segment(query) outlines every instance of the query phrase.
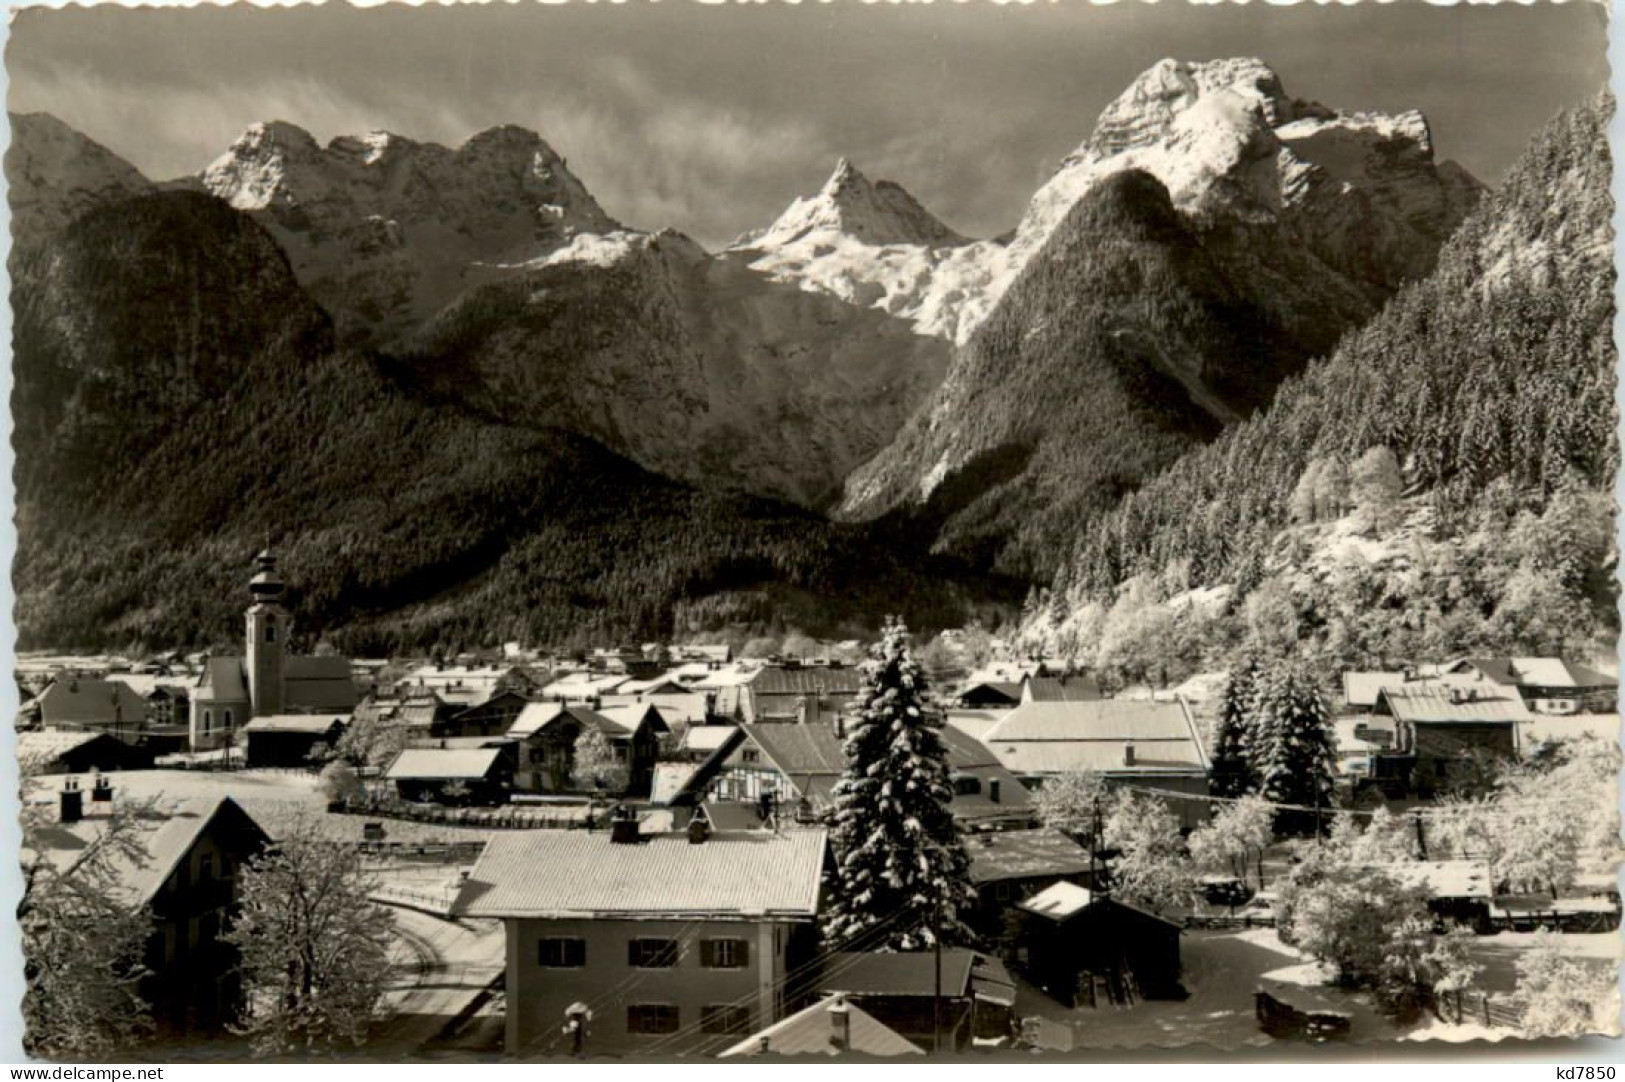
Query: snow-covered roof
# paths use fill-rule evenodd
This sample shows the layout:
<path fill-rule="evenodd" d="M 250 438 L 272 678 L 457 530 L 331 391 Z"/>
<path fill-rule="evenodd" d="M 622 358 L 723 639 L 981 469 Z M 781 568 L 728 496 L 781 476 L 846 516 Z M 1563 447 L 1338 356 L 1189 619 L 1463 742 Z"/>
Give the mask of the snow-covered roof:
<path fill-rule="evenodd" d="M 393 780 L 463 780 L 482 779 L 488 776 L 503 754 L 503 749 L 499 747 L 475 749 L 407 748 L 399 754 L 386 772 L 386 778 Z"/>
<path fill-rule="evenodd" d="M 843 996 L 836 994 L 817 1002 L 748 1037 L 718 1054 L 719 1058 L 747 1057 L 767 1054 L 793 1056 L 857 1054 L 871 1056 L 925 1055 L 923 1050 L 861 1008 L 846 1002 Z M 835 1043 L 832 1009 L 846 1012 L 846 1045 L 844 1049 Z"/>

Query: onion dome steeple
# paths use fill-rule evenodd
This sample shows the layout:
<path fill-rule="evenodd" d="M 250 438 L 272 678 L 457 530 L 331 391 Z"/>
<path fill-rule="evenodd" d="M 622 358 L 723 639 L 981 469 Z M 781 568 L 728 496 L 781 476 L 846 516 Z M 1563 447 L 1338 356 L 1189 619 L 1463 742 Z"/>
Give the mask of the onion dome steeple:
<path fill-rule="evenodd" d="M 250 582 L 250 591 L 255 603 L 279 603 L 284 590 L 284 582 L 277 568 L 277 558 L 268 547 L 255 558 L 259 569 Z"/>

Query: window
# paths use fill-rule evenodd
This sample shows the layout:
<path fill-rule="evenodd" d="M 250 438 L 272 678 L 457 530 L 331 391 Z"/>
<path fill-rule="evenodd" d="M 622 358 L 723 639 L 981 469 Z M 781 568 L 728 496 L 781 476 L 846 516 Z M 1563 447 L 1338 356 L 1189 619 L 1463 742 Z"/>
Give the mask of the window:
<path fill-rule="evenodd" d="M 223 726 L 229 730 L 233 727 L 234 721 L 234 716 L 232 710 L 226 709 L 223 713 Z"/>
<path fill-rule="evenodd" d="M 670 968 L 677 964 L 678 950 L 676 941 L 668 939 L 636 938 L 629 941 L 629 965 L 639 968 Z"/>
<path fill-rule="evenodd" d="M 214 853 L 205 852 L 199 854 L 197 881 L 206 883 L 215 879 L 215 866 Z"/>
<path fill-rule="evenodd" d="M 749 764 L 757 764 L 760 760 L 759 752 L 756 749 L 750 748 L 746 748 L 742 750 L 742 762 Z"/>
<path fill-rule="evenodd" d="M 726 1005 L 712 1005 L 701 1008 L 701 1032 L 707 1034 L 746 1034 L 752 1031 L 752 1018 L 750 1009 L 746 1007 Z"/>
<path fill-rule="evenodd" d="M 276 627 L 274 622 L 267 622 L 265 641 L 268 643 L 275 643 L 276 639 Z"/>
<path fill-rule="evenodd" d="M 742 968 L 748 964 L 748 941 L 741 939 L 706 939 L 701 942 L 702 965 L 707 968 L 729 969 Z"/>
<path fill-rule="evenodd" d="M 571 937 L 550 937 L 541 939 L 538 946 L 538 965 L 547 968 L 579 968 L 585 965 L 586 949 L 584 940 Z"/>
<path fill-rule="evenodd" d="M 976 795 L 980 793 L 980 780 L 974 776 L 964 775 L 953 777 L 952 782 L 955 795 Z"/>
<path fill-rule="evenodd" d="M 633 1034 L 668 1034 L 676 1032 L 679 1028 L 679 1010 L 675 1005 L 661 1004 L 633 1004 L 627 1008 L 627 1031 Z"/>
<path fill-rule="evenodd" d="M 206 735 L 212 731 L 212 711 L 206 710 L 203 713 L 203 733 Z"/>

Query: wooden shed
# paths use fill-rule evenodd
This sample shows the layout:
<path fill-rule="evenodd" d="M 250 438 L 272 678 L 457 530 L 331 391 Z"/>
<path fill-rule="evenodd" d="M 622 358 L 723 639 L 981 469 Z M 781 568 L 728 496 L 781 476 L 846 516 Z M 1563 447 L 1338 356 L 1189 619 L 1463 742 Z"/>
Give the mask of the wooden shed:
<path fill-rule="evenodd" d="M 1144 998 L 1178 998 L 1185 994 L 1181 985 L 1180 926 L 1171 921 L 1064 880 L 1018 904 L 1024 918 L 1018 958 L 1035 984 L 1067 1006 L 1125 1004 Z"/>

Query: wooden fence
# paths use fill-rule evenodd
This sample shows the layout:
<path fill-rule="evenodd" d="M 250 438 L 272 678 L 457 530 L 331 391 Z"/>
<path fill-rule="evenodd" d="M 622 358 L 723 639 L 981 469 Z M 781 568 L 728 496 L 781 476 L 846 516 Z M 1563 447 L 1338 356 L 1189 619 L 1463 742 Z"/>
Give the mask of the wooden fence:
<path fill-rule="evenodd" d="M 1433 993 L 1424 991 L 1424 1001 L 1428 1009 L 1437 1017 L 1446 1022 L 1477 1022 L 1489 1028 L 1522 1029 L 1525 1011 L 1521 1003 L 1504 994 L 1499 995 L 1476 990 L 1467 990 L 1459 993 Z"/>

